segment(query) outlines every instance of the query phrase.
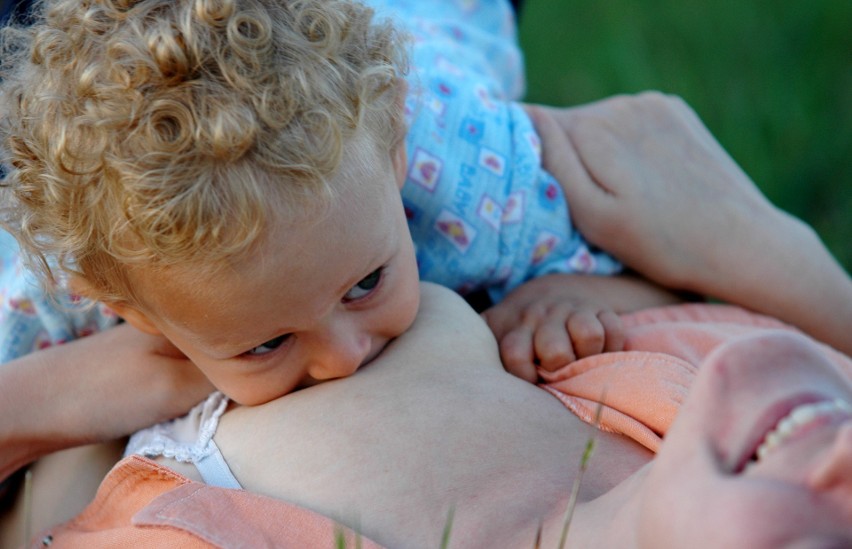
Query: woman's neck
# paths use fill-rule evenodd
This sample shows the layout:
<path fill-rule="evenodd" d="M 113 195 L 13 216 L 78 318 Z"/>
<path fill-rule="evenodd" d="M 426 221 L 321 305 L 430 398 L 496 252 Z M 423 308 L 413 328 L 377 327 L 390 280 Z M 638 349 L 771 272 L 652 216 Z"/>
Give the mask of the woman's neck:
<path fill-rule="evenodd" d="M 586 549 L 606 549 L 616 547 L 620 549 L 630 549 L 636 547 L 642 489 L 649 466 L 649 463 L 615 487 L 593 500 L 579 503 L 575 509 L 568 533 L 566 547 L 580 547 Z M 559 540 L 552 531 L 546 532 L 551 539 Z M 558 525 L 548 525 L 551 529 L 557 526 L 561 532 L 562 523 Z M 542 547 L 558 546 L 542 543 Z"/>

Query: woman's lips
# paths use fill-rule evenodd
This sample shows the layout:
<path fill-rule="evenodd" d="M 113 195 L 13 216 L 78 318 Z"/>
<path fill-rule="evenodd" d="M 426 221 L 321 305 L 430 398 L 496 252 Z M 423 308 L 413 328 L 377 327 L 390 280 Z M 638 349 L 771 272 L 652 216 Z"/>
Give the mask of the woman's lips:
<path fill-rule="evenodd" d="M 754 422 L 738 454 L 738 459 L 733 465 L 733 474 L 742 473 L 746 466 L 754 461 L 757 449 L 763 442 L 767 434 L 775 428 L 779 422 L 794 409 L 799 406 L 832 399 L 818 392 L 810 392 L 804 393 L 801 392 L 774 400 Z"/>
<path fill-rule="evenodd" d="M 758 461 L 762 459 L 778 446 L 798 433 L 804 432 L 811 425 L 838 416 L 852 417 L 852 405 L 841 399 L 833 400 L 803 405 L 799 406 L 779 421 L 775 428 L 768 433 L 756 451 L 756 457 Z"/>
<path fill-rule="evenodd" d="M 763 434 L 755 445 L 754 450 L 748 454 L 745 466 L 761 461 L 786 441 L 803 434 L 818 426 L 837 419 L 852 419 L 852 404 L 843 399 L 836 398 L 815 401 L 801 402 L 794 405 L 789 401 L 785 407 L 789 410 L 780 416 L 769 428 L 763 429 Z"/>

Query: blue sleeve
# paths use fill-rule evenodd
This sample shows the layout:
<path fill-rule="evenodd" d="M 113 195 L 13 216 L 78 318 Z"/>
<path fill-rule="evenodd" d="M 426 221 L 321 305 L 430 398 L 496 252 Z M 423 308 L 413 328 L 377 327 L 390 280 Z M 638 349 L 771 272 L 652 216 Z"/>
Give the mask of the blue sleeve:
<path fill-rule="evenodd" d="M 35 278 L 24 266 L 17 243 L 9 233 L 0 230 L 0 364 L 36 350 L 70 341 L 106 328 L 117 323 L 118 317 L 104 306 L 84 302 L 68 293 L 54 297 L 48 296 Z"/>

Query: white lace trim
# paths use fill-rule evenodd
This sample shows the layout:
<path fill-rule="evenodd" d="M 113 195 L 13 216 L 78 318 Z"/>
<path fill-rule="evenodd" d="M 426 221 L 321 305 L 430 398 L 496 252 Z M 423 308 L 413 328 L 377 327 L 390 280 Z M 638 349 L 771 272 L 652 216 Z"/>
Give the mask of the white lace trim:
<path fill-rule="evenodd" d="M 164 457 L 187 463 L 196 463 L 216 451 L 216 447 L 210 443 L 217 430 L 219 419 L 226 410 L 229 400 L 226 396 L 219 392 L 214 392 L 196 406 L 185 416 L 147 428 L 136 433 L 130 438 L 124 456 L 136 454 L 151 458 Z"/>

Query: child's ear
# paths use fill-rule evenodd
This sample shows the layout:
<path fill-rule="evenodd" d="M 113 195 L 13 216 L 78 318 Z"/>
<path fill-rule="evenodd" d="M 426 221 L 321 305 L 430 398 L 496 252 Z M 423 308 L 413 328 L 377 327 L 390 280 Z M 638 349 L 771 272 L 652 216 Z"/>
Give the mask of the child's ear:
<path fill-rule="evenodd" d="M 161 335 L 160 331 L 145 313 L 124 301 L 104 301 L 102 302 L 130 324 L 139 330 L 152 335 Z M 72 276 L 69 282 L 69 286 L 72 292 L 83 297 L 92 298 L 97 294 L 88 281 L 78 276 Z"/>
<path fill-rule="evenodd" d="M 391 159 L 398 188 L 402 189 L 406 179 L 407 169 L 407 152 L 404 136 L 397 144 L 394 149 Z"/>

